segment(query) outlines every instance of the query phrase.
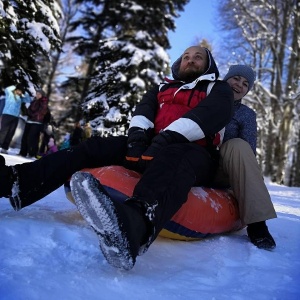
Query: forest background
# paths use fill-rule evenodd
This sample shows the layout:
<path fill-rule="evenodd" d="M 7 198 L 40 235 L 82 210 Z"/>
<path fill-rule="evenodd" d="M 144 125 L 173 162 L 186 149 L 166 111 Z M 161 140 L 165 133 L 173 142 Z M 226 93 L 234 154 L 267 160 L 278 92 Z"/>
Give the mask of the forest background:
<path fill-rule="evenodd" d="M 149 87 L 162 81 L 165 75 L 170 73 L 170 58 L 166 51 L 171 48 L 168 33 L 176 29 L 176 20 L 190 0 L 57 0 L 16 0 L 12 1 L 0 0 L 0 86 L 3 93 L 5 87 L 18 83 L 24 84 L 33 96 L 35 89 L 41 87 L 47 92 L 58 139 L 66 132 L 70 131 L 75 121 L 90 122 L 93 129 L 93 134 L 106 136 L 126 133 L 133 110 Z M 257 78 L 253 91 L 245 97 L 244 102 L 257 112 L 258 130 L 257 158 L 265 176 L 269 176 L 272 181 L 289 186 L 300 186 L 300 91 L 299 87 L 300 65 L 300 0 L 222 0 L 215 3 L 215 25 L 220 33 L 218 48 L 209 37 L 199 35 L 191 45 L 199 44 L 211 49 L 220 69 L 227 70 L 229 64 L 237 63 L 250 65 L 256 70 Z M 199 11 L 200 18 L 206 11 Z"/>

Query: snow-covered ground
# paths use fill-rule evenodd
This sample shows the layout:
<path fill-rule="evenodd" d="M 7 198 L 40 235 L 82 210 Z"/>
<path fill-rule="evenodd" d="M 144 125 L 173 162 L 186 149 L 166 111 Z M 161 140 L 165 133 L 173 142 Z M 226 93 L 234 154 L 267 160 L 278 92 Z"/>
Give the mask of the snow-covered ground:
<path fill-rule="evenodd" d="M 267 186 L 279 218 L 267 222 L 269 228 L 277 243 L 277 248 L 271 252 L 258 249 L 249 242 L 244 229 L 233 234 L 217 236 L 209 239 L 192 242 L 174 241 L 158 237 L 146 254 L 138 258 L 135 267 L 130 271 L 121 271 L 112 267 L 107 263 L 99 250 L 96 237 L 76 210 L 75 206 L 66 199 L 63 186 L 40 201 L 18 212 L 12 209 L 7 199 L 0 199 L 0 300 L 48 300 L 52 299 L 75 300 L 113 299 L 132 300 L 206 299 L 255 300 L 300 300 L 300 188 L 289 188 L 267 182 Z M 13 155 L 4 155 L 8 164 L 24 163 L 29 160 Z"/>

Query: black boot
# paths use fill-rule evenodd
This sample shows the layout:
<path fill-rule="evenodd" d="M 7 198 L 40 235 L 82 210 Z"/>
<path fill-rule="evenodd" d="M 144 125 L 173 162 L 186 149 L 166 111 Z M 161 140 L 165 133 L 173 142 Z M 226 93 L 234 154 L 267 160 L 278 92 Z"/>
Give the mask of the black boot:
<path fill-rule="evenodd" d="M 14 184 L 15 178 L 14 173 L 12 167 L 8 166 L 5 165 L 5 159 L 1 154 L 0 157 L 0 197 L 3 197 L 8 198 L 11 196 L 12 192 L 13 182 Z"/>
<path fill-rule="evenodd" d="M 250 224 L 248 224 L 247 231 L 249 237 L 251 242 L 256 246 L 261 249 L 270 250 L 274 249 L 276 246 L 276 244 L 273 238 L 269 232 L 266 224 L 265 221 L 261 221 L 263 222 L 258 222 Z"/>
<path fill-rule="evenodd" d="M 132 201 L 122 203 L 111 198 L 99 181 L 89 173 L 81 172 L 76 172 L 71 179 L 71 191 L 79 211 L 83 217 L 95 231 L 98 236 L 101 250 L 107 261 L 115 267 L 125 270 L 130 270 L 134 265 L 141 245 L 147 241 L 149 231 L 147 222 L 140 206 Z"/>

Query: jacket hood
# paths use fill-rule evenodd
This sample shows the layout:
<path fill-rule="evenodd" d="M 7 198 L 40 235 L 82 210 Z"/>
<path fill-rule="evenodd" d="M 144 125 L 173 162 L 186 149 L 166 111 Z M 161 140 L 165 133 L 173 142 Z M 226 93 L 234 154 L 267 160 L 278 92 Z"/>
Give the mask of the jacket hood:
<path fill-rule="evenodd" d="M 219 76 L 219 72 L 214 59 L 211 53 L 207 48 L 203 47 L 206 51 L 208 56 L 208 67 L 206 71 L 202 74 L 198 76 L 200 76 L 208 74 L 215 74 L 215 78 L 216 80 Z M 182 54 L 173 64 L 171 68 L 172 72 L 172 75 L 175 80 L 181 80 L 178 74 L 180 72 L 178 72 L 180 67 L 182 56 Z"/>

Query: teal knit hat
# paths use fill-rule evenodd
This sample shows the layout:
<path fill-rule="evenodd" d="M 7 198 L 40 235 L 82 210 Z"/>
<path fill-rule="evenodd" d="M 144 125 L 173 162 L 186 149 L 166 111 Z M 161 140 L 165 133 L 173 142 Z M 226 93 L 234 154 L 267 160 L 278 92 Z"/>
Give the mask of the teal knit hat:
<path fill-rule="evenodd" d="M 225 76 L 223 80 L 225 81 L 230 78 L 236 76 L 241 76 L 247 79 L 247 80 L 249 84 L 248 91 L 252 89 L 256 76 L 255 72 L 250 66 L 244 65 L 231 65 L 228 72 Z"/>

